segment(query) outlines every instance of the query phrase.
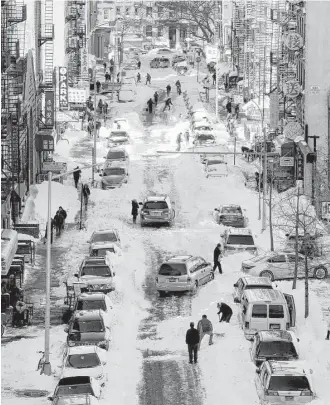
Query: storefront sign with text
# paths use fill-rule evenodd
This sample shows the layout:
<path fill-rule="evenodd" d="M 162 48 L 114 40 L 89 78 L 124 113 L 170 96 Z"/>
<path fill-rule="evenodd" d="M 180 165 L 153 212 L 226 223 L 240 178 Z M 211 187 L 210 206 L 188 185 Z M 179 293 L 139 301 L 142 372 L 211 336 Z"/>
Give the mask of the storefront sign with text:
<path fill-rule="evenodd" d="M 68 109 L 68 85 L 67 68 L 65 67 L 59 67 L 59 106 L 60 110 L 67 109 Z"/>
<path fill-rule="evenodd" d="M 46 91 L 45 94 L 45 125 L 48 127 L 53 127 L 54 125 L 54 91 Z"/>

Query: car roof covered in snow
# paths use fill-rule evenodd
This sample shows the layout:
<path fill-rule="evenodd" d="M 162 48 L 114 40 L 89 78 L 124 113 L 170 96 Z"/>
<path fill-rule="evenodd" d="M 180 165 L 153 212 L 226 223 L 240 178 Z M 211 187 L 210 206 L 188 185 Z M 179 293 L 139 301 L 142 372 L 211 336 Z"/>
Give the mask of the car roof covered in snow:
<path fill-rule="evenodd" d="M 279 361 L 270 360 L 268 363 L 272 372 L 272 374 L 283 375 L 289 375 L 287 374 L 294 375 L 306 375 L 306 370 L 305 372 L 306 365 L 302 362 L 298 360 L 298 361 L 291 362 L 293 361 Z"/>
<path fill-rule="evenodd" d="M 241 278 L 245 285 L 272 286 L 272 284 L 271 280 L 267 277 L 266 277 L 246 276 L 245 277 L 241 277 Z"/>
<path fill-rule="evenodd" d="M 117 230 L 115 229 L 103 229 L 105 230 L 100 230 L 94 231 L 93 235 L 94 234 L 102 234 L 113 233 L 117 234 Z"/>
<path fill-rule="evenodd" d="M 128 136 L 128 132 L 125 130 L 111 130 L 110 136 Z M 130 91 L 132 90 L 127 90 Z"/>
<path fill-rule="evenodd" d="M 103 319 L 103 311 L 101 310 L 93 310 L 91 311 L 83 310 L 81 311 L 75 311 L 74 316 L 75 319 L 84 320 L 82 321 L 94 320 L 98 320 Z"/>
<path fill-rule="evenodd" d="M 243 296 L 245 295 L 247 301 L 252 302 L 264 302 L 275 303 L 286 303 L 285 297 L 281 291 L 277 290 L 268 289 L 264 289 L 260 288 L 261 289 L 248 289 L 244 291 Z"/>
<path fill-rule="evenodd" d="M 68 347 L 68 355 L 77 355 L 86 354 L 95 353 L 98 351 L 99 347 L 95 345 L 85 345 L 81 346 L 78 346 Z"/>
<path fill-rule="evenodd" d="M 154 196 L 148 196 L 144 199 L 147 201 L 155 201 L 166 200 L 167 196 L 168 195 L 158 195 Z"/>
<path fill-rule="evenodd" d="M 229 228 L 225 231 L 229 234 L 234 235 L 252 235 L 252 233 L 250 229 L 248 228 Z"/>
<path fill-rule="evenodd" d="M 263 331 L 259 331 L 258 334 L 260 338 L 261 341 L 275 341 L 292 342 L 293 338 L 292 332 L 284 330 L 267 330 Z"/>
<path fill-rule="evenodd" d="M 185 262 L 192 259 L 194 257 L 191 255 L 180 255 L 182 256 L 177 256 L 171 257 L 171 258 L 166 261 L 168 262 Z"/>
<path fill-rule="evenodd" d="M 104 293 L 100 293 L 93 292 L 89 293 L 83 293 L 76 299 L 79 301 L 104 301 L 106 296 Z"/>

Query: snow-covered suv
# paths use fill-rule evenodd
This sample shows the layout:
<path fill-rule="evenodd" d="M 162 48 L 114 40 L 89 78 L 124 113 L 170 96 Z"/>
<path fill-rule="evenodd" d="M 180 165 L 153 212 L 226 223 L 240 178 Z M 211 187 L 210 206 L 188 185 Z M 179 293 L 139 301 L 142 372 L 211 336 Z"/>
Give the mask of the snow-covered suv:
<path fill-rule="evenodd" d="M 140 218 L 141 226 L 148 224 L 165 224 L 170 225 L 173 221 L 175 216 L 175 212 L 170 199 L 168 195 L 160 195 L 154 196 L 145 197 L 144 201 L 138 204 L 143 206 L 140 212 Z"/>

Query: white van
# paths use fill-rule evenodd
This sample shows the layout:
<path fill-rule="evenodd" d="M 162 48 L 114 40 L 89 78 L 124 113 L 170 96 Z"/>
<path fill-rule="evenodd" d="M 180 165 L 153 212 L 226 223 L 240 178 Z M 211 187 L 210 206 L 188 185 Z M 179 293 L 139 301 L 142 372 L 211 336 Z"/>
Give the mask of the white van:
<path fill-rule="evenodd" d="M 244 331 L 245 337 L 252 341 L 257 331 L 266 330 L 287 330 L 291 327 L 295 326 L 296 313 L 294 299 L 292 295 L 285 294 L 278 290 L 266 289 L 253 289 L 244 291 L 241 300 L 241 309 L 239 313 L 238 318 L 240 325 Z"/>

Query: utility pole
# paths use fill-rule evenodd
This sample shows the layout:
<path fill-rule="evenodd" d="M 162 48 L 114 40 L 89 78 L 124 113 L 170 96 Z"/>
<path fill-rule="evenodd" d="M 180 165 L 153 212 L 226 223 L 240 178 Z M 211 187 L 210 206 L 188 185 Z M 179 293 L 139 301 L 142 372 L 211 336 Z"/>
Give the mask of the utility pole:
<path fill-rule="evenodd" d="M 95 66 L 94 75 L 94 122 L 93 139 L 92 158 L 92 166 L 93 164 L 92 171 L 92 185 L 94 188 L 95 180 L 95 166 L 94 166 L 96 162 L 96 148 L 97 128 L 97 122 L 96 118 L 97 114 L 96 95 L 96 90 L 97 92 L 96 85 L 96 68 Z"/>
<path fill-rule="evenodd" d="M 263 88 L 263 98 L 262 119 L 262 131 L 264 139 L 264 158 L 263 179 L 263 205 L 262 226 L 262 230 L 263 232 L 266 228 L 266 220 L 267 222 L 266 213 L 266 207 L 267 185 L 267 176 L 268 178 L 267 171 L 267 147 L 266 128 L 264 128 L 264 108 L 265 86 L 265 77 L 266 55 L 266 44 L 264 47 L 264 67 Z"/>
<path fill-rule="evenodd" d="M 216 69 L 215 98 L 215 108 L 216 122 L 219 122 L 219 114 L 218 97 L 219 77 L 218 78 L 219 66 L 219 60 L 220 56 L 219 49 L 219 4 L 218 0 L 216 0 L 215 3 L 215 35 L 216 55 Z"/>

